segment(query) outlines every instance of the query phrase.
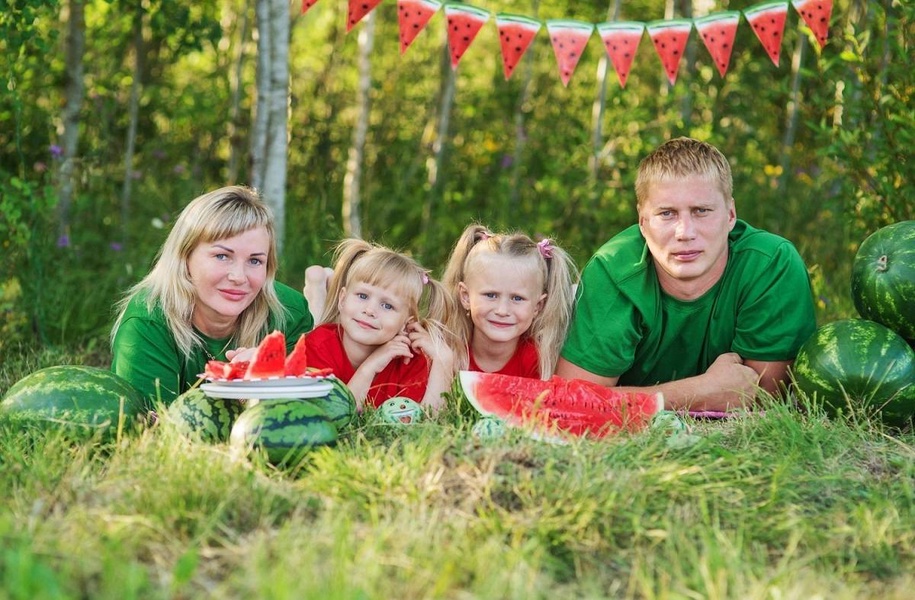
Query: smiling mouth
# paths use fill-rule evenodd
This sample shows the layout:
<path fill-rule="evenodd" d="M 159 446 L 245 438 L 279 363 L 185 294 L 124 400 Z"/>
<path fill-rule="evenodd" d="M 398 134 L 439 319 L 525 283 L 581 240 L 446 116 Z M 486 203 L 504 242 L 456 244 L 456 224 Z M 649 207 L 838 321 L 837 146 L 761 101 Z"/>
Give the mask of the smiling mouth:
<path fill-rule="evenodd" d="M 367 329 L 376 330 L 377 328 L 371 324 L 361 320 L 355 319 L 352 320 L 359 326 L 364 329 Z"/>
<path fill-rule="evenodd" d="M 228 297 L 232 299 L 240 299 L 244 298 L 247 294 L 246 292 L 235 290 L 219 290 L 221 294 Z"/>

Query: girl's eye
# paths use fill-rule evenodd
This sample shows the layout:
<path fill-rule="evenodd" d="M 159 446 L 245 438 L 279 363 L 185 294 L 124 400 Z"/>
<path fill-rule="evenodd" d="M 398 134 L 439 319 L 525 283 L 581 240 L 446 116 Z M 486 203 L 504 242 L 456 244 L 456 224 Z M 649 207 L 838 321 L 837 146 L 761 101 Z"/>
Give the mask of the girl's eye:
<path fill-rule="evenodd" d="M 521 302 L 525 300 L 525 298 L 521 296 L 517 295 L 515 295 L 511 298 L 516 302 Z"/>
<path fill-rule="evenodd" d="M 483 294 L 484 296 L 485 297 L 489 299 L 495 299 L 496 297 L 496 293 L 494 292 L 487 292 Z"/>
<path fill-rule="evenodd" d="M 359 292 L 355 294 L 359 299 L 364 300 L 365 300 L 368 298 L 367 294 L 362 292 Z"/>
<path fill-rule="evenodd" d="M 381 306 L 386 310 L 392 310 L 395 308 L 389 303 L 382 303 Z"/>

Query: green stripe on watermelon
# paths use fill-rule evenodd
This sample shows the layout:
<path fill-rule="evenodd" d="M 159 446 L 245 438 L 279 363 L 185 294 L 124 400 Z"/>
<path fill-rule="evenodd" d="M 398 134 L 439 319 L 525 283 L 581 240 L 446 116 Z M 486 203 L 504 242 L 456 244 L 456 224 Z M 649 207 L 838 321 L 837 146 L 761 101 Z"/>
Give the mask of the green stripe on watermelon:
<path fill-rule="evenodd" d="M 645 29 L 645 24 L 640 22 L 606 22 L 597 25 L 597 30 L 604 44 L 606 51 L 617 74 L 621 87 L 625 88 L 630 69 Z"/>
<path fill-rule="evenodd" d="M 160 415 L 163 426 L 172 429 L 182 435 L 196 441 L 215 443 L 228 441 L 233 425 L 245 408 L 240 400 L 211 398 L 198 388 L 194 388 L 182 394 Z"/>
<path fill-rule="evenodd" d="M 722 79 L 727 72 L 741 13 L 737 11 L 725 11 L 694 20 L 695 27 L 712 58 Z"/>
<path fill-rule="evenodd" d="M 380 3 L 382 0 L 348 0 L 347 17 L 347 22 L 346 31 L 348 32 Z"/>
<path fill-rule="evenodd" d="M 245 455 L 256 449 L 264 452 L 269 462 L 275 465 L 296 463 L 306 454 L 315 448 L 335 445 L 338 438 L 337 430 L 321 409 L 310 403 L 294 399 L 269 399 L 261 401 L 245 410 L 238 418 L 232 428 L 229 440 L 234 452 Z"/>
<path fill-rule="evenodd" d="M 513 72 L 541 28 L 542 24 L 538 21 L 527 17 L 503 13 L 498 13 L 496 17 L 496 23 L 499 33 L 501 53 L 503 61 L 503 70 L 506 81 L 510 78 Z"/>
<path fill-rule="evenodd" d="M 788 0 L 780 0 L 776 2 L 765 3 L 750 8 L 743 11 L 744 16 L 775 66 L 779 65 L 781 47 L 788 10 Z"/>
<path fill-rule="evenodd" d="M 796 10 L 813 33 L 818 43 L 820 48 L 824 47 L 827 41 L 833 4 L 832 0 L 793 0 L 792 3 Z"/>
<path fill-rule="evenodd" d="M 398 0 L 398 19 L 400 46 L 400 53 L 404 54 L 408 48 L 422 31 L 437 11 L 441 8 L 442 4 L 436 0 Z"/>
<path fill-rule="evenodd" d="M 356 413 L 356 404 L 354 396 L 346 384 L 336 377 L 330 377 L 325 380 L 333 386 L 332 390 L 322 397 L 312 398 L 306 400 L 321 409 L 327 417 L 339 430 L 351 423 Z"/>
<path fill-rule="evenodd" d="M 489 20 L 490 12 L 468 5 L 446 3 L 444 7 L 447 23 L 447 35 L 451 58 L 451 69 L 456 69 L 461 59 L 483 26 Z"/>
<path fill-rule="evenodd" d="M 567 86 L 583 54 L 589 40 L 594 30 L 594 24 L 582 21 L 570 20 L 548 20 L 547 26 L 552 46 L 558 65 L 561 80 L 564 86 Z"/>
<path fill-rule="evenodd" d="M 683 19 L 649 22 L 646 27 L 650 37 L 671 85 L 674 85 L 678 74 L 678 70 L 692 27 L 692 21 Z"/>

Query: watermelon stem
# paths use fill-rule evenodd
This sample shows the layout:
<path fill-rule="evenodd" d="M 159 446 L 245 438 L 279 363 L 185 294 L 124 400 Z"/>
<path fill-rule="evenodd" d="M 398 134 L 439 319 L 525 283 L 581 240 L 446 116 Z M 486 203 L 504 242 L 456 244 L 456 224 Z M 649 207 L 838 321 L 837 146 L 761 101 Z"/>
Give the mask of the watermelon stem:
<path fill-rule="evenodd" d="M 888 255 L 883 255 L 878 258 L 877 263 L 877 270 L 880 272 L 884 272 L 887 270 L 888 260 Z"/>

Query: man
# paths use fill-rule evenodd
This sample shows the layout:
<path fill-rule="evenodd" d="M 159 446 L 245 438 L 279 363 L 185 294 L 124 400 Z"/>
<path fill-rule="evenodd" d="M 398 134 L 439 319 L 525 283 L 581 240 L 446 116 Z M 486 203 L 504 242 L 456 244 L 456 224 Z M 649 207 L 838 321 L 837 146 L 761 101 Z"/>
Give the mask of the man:
<path fill-rule="evenodd" d="M 722 411 L 752 404 L 759 387 L 774 395 L 788 383 L 788 369 L 802 343 L 815 331 L 815 316 L 808 274 L 801 258 L 791 242 L 737 220 L 729 162 L 714 146 L 688 138 L 676 138 L 660 146 L 640 163 L 636 184 L 638 223 L 618 234 L 597 251 L 584 269 L 575 314 L 556 374 L 562 377 L 583 379 L 626 390 L 663 393 L 667 409 Z"/>

